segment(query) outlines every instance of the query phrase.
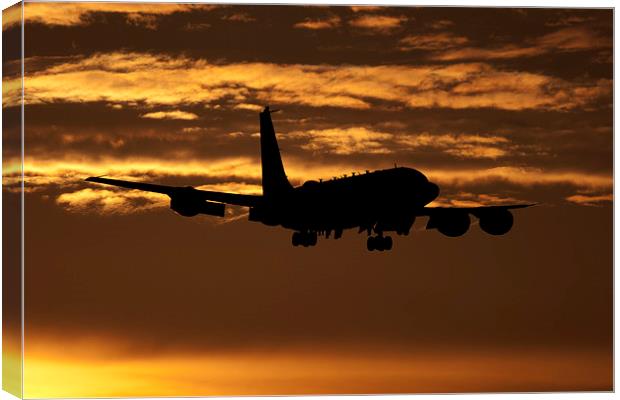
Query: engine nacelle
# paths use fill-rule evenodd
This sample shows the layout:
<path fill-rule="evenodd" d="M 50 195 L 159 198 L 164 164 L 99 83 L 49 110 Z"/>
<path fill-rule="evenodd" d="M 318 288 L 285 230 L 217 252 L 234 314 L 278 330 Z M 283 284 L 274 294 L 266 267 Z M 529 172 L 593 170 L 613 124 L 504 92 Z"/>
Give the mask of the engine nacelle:
<path fill-rule="evenodd" d="M 427 229 L 435 228 L 444 235 L 450 237 L 458 237 L 464 235 L 468 230 L 470 226 L 470 218 L 469 213 L 457 211 L 445 212 L 441 214 L 441 216 L 432 216 L 427 226 Z"/>
<path fill-rule="evenodd" d="M 188 217 L 192 217 L 201 214 L 223 217 L 225 214 L 225 204 L 207 201 L 189 197 L 175 196 L 171 198 L 170 208 L 181 216 Z"/>
<path fill-rule="evenodd" d="M 486 212 L 479 217 L 479 224 L 481 229 L 485 232 L 492 235 L 503 235 L 510 231 L 514 221 L 512 213 L 509 210 L 502 209 Z"/>

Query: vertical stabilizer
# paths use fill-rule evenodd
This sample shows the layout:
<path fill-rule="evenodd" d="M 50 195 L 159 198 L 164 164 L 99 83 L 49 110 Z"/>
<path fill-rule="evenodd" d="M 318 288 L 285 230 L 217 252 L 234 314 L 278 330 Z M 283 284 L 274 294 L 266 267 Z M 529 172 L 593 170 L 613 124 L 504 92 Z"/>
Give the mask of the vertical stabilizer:
<path fill-rule="evenodd" d="M 271 111 L 266 107 L 260 114 L 260 137 L 262 176 L 262 181 L 263 195 L 267 197 L 273 197 L 285 194 L 290 191 L 292 187 L 286 176 L 281 158 L 271 117 Z"/>

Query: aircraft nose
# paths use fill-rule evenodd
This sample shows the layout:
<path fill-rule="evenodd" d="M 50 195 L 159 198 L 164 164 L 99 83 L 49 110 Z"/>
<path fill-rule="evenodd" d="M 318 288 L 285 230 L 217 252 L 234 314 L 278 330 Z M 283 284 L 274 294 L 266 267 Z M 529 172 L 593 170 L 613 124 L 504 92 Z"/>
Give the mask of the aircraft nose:
<path fill-rule="evenodd" d="M 440 190 L 438 186 L 434 183 L 429 181 L 426 186 L 426 195 L 428 200 L 427 203 L 429 203 L 437 198 L 439 195 Z"/>

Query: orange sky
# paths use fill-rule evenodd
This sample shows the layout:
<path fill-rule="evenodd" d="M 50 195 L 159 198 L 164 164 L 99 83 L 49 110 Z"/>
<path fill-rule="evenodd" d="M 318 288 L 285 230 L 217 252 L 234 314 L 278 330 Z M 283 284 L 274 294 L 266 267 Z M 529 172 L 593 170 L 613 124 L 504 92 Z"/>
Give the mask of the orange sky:
<path fill-rule="evenodd" d="M 258 6 L 27 3 L 25 11 L 25 261 L 25 397 L 500 391 L 611 390 L 612 333 L 612 10 Z M 85 184 L 82 179 L 92 175 L 243 193 L 261 193 L 257 112 L 266 104 L 283 110 L 273 117 L 287 174 L 294 184 L 396 165 L 417 168 L 442 187 L 435 205 L 469 206 L 529 202 L 543 205 L 515 213 L 515 229 L 503 238 L 484 236 L 475 224 L 463 238 L 449 239 L 425 230 L 423 217 L 391 253 L 369 254 L 364 249 L 364 237 L 348 231 L 340 241 L 322 241 L 310 251 L 290 247 L 290 232 L 247 222 L 246 209 L 229 207 L 225 219 L 202 216 L 186 220 L 170 212 L 166 196 Z M 3 109 L 3 194 L 5 203 L 17 207 L 20 188 L 19 154 L 20 65 L 18 48 L 7 46 L 19 39 L 19 12 L 4 12 Z M 17 342 L 5 341 L 5 362 L 19 360 Z M 8 322 L 20 325 L 16 314 Z"/>
<path fill-rule="evenodd" d="M 87 339 L 79 343 L 64 343 L 65 351 L 49 351 L 59 344 L 48 345 L 38 342 L 30 346 L 26 356 L 25 397 L 103 397 L 244 395 L 328 394 L 474 392 L 562 391 L 585 390 L 593 391 L 608 390 L 611 377 L 612 357 L 608 352 L 552 348 L 466 348 L 420 349 L 407 352 L 372 348 L 350 349 L 345 346 L 317 351 L 313 348 L 282 348 L 275 350 L 255 350 L 238 352 L 178 353 L 164 353 L 154 356 L 127 356 L 127 351 L 115 349 L 115 345 L 107 340 L 101 341 Z"/>

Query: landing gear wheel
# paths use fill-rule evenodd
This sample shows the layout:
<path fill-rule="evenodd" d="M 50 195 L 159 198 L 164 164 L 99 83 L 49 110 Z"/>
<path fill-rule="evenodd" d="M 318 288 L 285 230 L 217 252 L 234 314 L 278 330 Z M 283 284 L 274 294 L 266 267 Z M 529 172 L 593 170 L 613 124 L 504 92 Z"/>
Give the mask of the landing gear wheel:
<path fill-rule="evenodd" d="M 316 232 L 310 232 L 308 238 L 308 242 L 310 246 L 315 246 L 317 243 L 318 238 Z"/>
<path fill-rule="evenodd" d="M 301 236 L 299 232 L 294 232 L 292 236 L 292 245 L 296 247 L 300 245 L 301 243 Z"/>
<path fill-rule="evenodd" d="M 393 239 L 389 236 L 384 237 L 382 236 L 370 236 L 367 240 L 367 249 L 370 251 L 380 251 L 391 250 L 393 245 Z"/>
<path fill-rule="evenodd" d="M 384 251 L 385 249 L 385 245 L 384 238 L 382 237 L 377 237 L 375 238 L 376 246 L 376 250 L 379 251 Z"/>
<path fill-rule="evenodd" d="M 294 232 L 292 236 L 292 246 L 301 246 L 305 247 L 314 246 L 317 244 L 318 237 L 316 232 L 300 232 Z"/>
<path fill-rule="evenodd" d="M 375 239 L 373 236 L 369 236 L 367 240 L 367 247 L 368 251 L 374 251 L 375 249 Z"/>

